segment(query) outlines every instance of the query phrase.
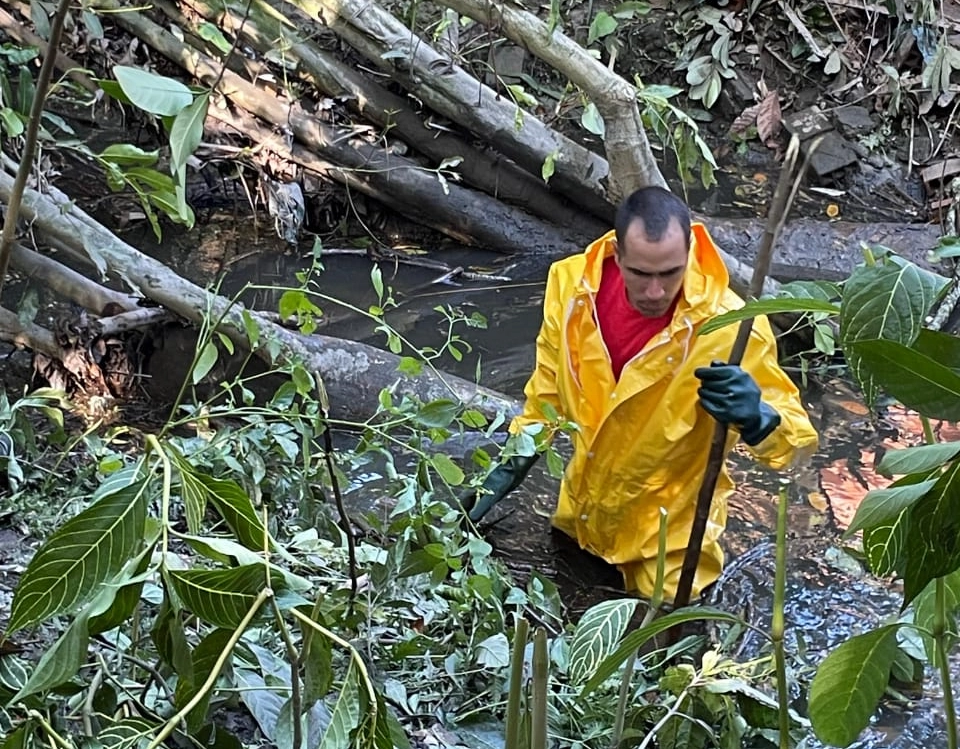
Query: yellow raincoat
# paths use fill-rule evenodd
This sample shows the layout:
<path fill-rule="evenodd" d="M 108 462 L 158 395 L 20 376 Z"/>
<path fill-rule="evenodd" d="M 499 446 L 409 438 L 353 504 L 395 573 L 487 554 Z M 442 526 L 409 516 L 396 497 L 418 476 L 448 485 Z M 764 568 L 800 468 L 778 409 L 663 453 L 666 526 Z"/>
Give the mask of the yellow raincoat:
<path fill-rule="evenodd" d="M 572 437 L 575 451 L 563 477 L 553 524 L 579 542 L 580 546 L 621 569 L 628 590 L 651 596 L 656 574 L 660 507 L 669 513 L 664 595 L 670 601 L 675 594 L 715 423 L 699 404 L 694 370 L 717 359 L 727 361 L 738 328 L 735 324 L 701 337 L 696 334 L 701 323 L 727 310 L 743 306 L 743 300 L 728 288 L 728 273 L 705 226 L 693 223 L 690 258 L 672 322 L 625 365 L 619 381 L 614 379 L 608 354 L 598 328 L 594 304 L 604 259 L 614 253 L 614 231 L 593 242 L 583 253 L 552 264 L 545 291 L 543 323 L 537 339 L 536 368 L 526 386 L 524 411 L 510 426 L 514 432 L 531 423 L 547 421 L 539 406 L 543 401 L 580 428 Z M 767 318 L 756 318 L 742 366 L 758 382 L 763 400 L 780 414 L 782 421 L 773 433 L 750 450 L 762 462 L 777 470 L 816 449 L 817 435 L 800 402 L 797 388 L 778 365 L 776 342 Z M 726 524 L 726 500 L 735 487 L 725 468 L 719 477 L 693 588 L 693 596 L 719 577 L 724 555 L 717 541 Z M 731 427 L 726 448 L 731 449 L 740 435 Z"/>

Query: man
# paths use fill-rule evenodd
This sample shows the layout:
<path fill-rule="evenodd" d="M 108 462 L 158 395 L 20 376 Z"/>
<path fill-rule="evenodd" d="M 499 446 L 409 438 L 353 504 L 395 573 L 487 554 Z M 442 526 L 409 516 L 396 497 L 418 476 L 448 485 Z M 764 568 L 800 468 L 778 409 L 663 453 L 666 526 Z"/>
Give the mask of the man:
<path fill-rule="evenodd" d="M 667 511 L 668 528 L 664 596 L 671 601 L 675 594 L 716 419 L 730 426 L 727 451 L 741 438 L 756 458 L 777 470 L 816 449 L 817 436 L 802 406 L 796 387 L 778 365 L 776 342 L 767 318 L 756 317 L 742 367 L 724 364 L 736 336 L 736 324 L 700 337 L 697 331 L 705 321 L 744 303 L 728 286 L 727 271 L 704 225 L 691 223 L 686 204 L 667 190 L 648 186 L 629 196 L 618 209 L 614 230 L 589 245 L 584 253 L 553 263 L 548 276 L 534 372 L 526 385 L 524 410 L 510 425 L 514 434 L 529 425 L 548 422 L 551 410 L 579 427 L 572 435 L 574 452 L 564 474 L 553 524 L 590 552 L 619 567 L 628 591 L 651 596 L 656 576 L 660 507 Z M 718 480 L 693 589 L 694 596 L 719 577 L 724 557 L 718 541 L 726 523 L 726 499 L 735 487 L 725 469 Z M 519 456 L 503 462 L 484 481 L 484 492 L 465 501 L 472 519 L 479 520 L 491 506 L 519 484 L 536 458 Z"/>

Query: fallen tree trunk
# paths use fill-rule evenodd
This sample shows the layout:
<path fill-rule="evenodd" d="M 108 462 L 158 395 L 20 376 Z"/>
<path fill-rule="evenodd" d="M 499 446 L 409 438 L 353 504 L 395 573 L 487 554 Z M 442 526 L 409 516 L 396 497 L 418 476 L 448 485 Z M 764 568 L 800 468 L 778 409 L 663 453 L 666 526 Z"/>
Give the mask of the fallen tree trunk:
<path fill-rule="evenodd" d="M 167 267 L 126 244 L 83 212 L 64 196 L 57 200 L 29 189 L 24 192 L 22 213 L 41 237 L 52 237 L 82 252 L 95 256 L 105 269 L 125 279 L 145 297 L 187 320 L 199 325 L 207 315 L 222 322 L 218 329 L 246 350 L 251 350 L 270 367 L 301 365 L 322 379 L 328 394 L 332 418 L 349 421 L 363 421 L 379 409 L 378 394 L 383 387 L 393 386 L 396 392 L 418 398 L 424 402 L 447 398 L 480 410 L 492 419 L 498 412 L 510 417 L 519 407 L 515 399 L 463 379 L 426 368 L 420 376 L 413 378 L 398 373 L 399 357 L 367 345 L 318 335 L 306 337 L 275 324 L 256 312 L 248 312 L 258 331 L 258 342 L 250 343 L 242 307 L 184 280 Z M 0 201 L 8 200 L 14 178 L 0 170 Z"/>
<path fill-rule="evenodd" d="M 250 3 L 231 0 L 181 0 L 181 4 L 189 7 L 208 20 L 239 36 L 263 54 L 280 47 L 286 56 L 298 65 L 298 72 L 304 80 L 315 85 L 328 96 L 346 103 L 347 107 L 365 120 L 382 128 L 384 138 L 398 138 L 437 165 L 456 158 L 462 160 L 453 169 L 467 184 L 501 201 L 518 207 L 535 216 L 563 227 L 572 228 L 581 235 L 596 235 L 603 231 L 604 223 L 551 191 L 541 177 L 532 175 L 494 150 L 477 148 L 455 133 L 430 124 L 410 107 L 410 99 L 394 94 L 314 44 L 303 42 L 304 33 L 290 21 L 259 0 Z M 186 23 L 185 19 L 175 18 L 178 23 Z"/>

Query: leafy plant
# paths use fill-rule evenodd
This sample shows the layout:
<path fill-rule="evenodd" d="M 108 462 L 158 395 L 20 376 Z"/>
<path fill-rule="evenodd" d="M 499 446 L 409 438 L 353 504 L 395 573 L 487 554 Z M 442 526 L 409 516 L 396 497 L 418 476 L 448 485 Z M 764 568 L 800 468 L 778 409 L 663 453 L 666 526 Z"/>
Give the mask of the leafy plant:
<path fill-rule="evenodd" d="M 952 586 L 960 565 L 960 506 L 960 443 L 935 443 L 931 420 L 960 421 L 960 339 L 925 327 L 928 311 L 947 288 L 948 280 L 896 257 L 883 247 L 866 251 L 866 262 L 841 285 L 838 304 L 805 294 L 805 298 L 760 300 L 705 326 L 708 330 L 745 315 L 802 309 L 812 313 L 833 313 L 839 318 L 841 343 L 852 373 L 860 385 L 868 403 L 873 404 L 882 390 L 920 414 L 925 424 L 926 445 L 887 452 L 878 469 L 882 475 L 899 477 L 887 488 L 867 492 L 846 534 L 862 533 L 865 558 L 874 574 L 903 578 L 905 607 L 912 604 L 912 615 L 846 641 L 823 660 L 811 687 L 810 714 L 815 732 L 822 741 L 839 747 L 851 744 L 867 724 L 899 659 L 898 637 L 903 630 L 918 634 L 924 650 L 941 672 L 949 747 L 957 747 L 957 728 L 947 656 L 954 639 L 957 596 Z"/>

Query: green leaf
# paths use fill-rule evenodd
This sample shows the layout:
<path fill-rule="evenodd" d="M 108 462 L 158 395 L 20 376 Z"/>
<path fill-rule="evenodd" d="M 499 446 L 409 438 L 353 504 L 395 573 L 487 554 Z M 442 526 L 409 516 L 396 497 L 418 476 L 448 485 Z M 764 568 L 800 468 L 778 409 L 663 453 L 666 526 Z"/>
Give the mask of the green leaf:
<path fill-rule="evenodd" d="M 838 305 L 818 299 L 806 298 L 801 299 L 793 298 L 773 298 L 749 301 L 742 307 L 717 316 L 704 323 L 699 330 L 699 335 L 704 335 L 736 322 L 762 315 L 768 315 L 787 312 L 800 312 L 837 314 L 841 311 Z"/>
<path fill-rule="evenodd" d="M 259 326 L 248 309 L 242 310 L 242 318 L 244 327 L 244 331 L 249 341 L 251 350 L 256 350 L 259 341 L 260 331 Z"/>
<path fill-rule="evenodd" d="M 742 625 L 742 618 L 721 610 L 705 607 L 679 609 L 664 616 L 643 627 L 637 628 L 626 635 L 616 649 L 600 663 L 592 677 L 582 688 L 577 698 L 581 701 L 608 678 L 642 645 L 654 636 L 675 626 L 692 621 L 721 621 Z"/>
<path fill-rule="evenodd" d="M 19 137 L 25 130 L 25 124 L 20 115 L 11 108 L 4 107 L 0 109 L 0 121 L 2 121 L 3 128 L 9 137 L 14 138 Z"/>
<path fill-rule="evenodd" d="M 209 22 L 205 21 L 197 25 L 197 32 L 200 38 L 211 43 L 223 54 L 227 54 L 231 51 L 232 47 L 230 43 L 225 37 L 219 27 Z"/>
<path fill-rule="evenodd" d="M 916 446 L 897 450 L 890 450 L 885 453 L 879 464 L 877 470 L 881 475 L 888 476 L 915 473 L 924 473 L 939 468 L 960 455 L 960 441 Z"/>
<path fill-rule="evenodd" d="M 151 736 L 160 726 L 140 718 L 126 718 L 111 723 L 102 729 L 97 735 L 97 742 L 105 749 L 142 749 L 145 737 Z M 97 716 L 101 721 L 105 720 L 105 716 Z"/>
<path fill-rule="evenodd" d="M 486 426 L 488 422 L 486 416 L 482 413 L 473 409 L 466 409 L 461 417 L 461 420 L 465 426 L 475 429 L 481 429 Z"/>
<path fill-rule="evenodd" d="M 175 173 L 182 171 L 186 165 L 188 157 L 193 154 L 202 139 L 209 100 L 209 94 L 204 94 L 197 97 L 192 103 L 177 114 L 170 132 L 169 138 L 171 153 L 171 171 Z"/>
<path fill-rule="evenodd" d="M 169 596 L 164 598 L 151 632 L 151 638 L 163 663 L 168 666 L 182 679 L 192 679 L 193 662 L 190 648 L 183 625 L 181 614 L 170 604 Z M 167 575 L 163 573 L 165 584 L 172 586 Z"/>
<path fill-rule="evenodd" d="M 920 333 L 925 316 L 948 280 L 896 258 L 891 258 L 888 262 L 856 268 L 843 287 L 840 319 L 841 345 L 845 352 L 852 372 L 857 379 L 870 403 L 875 397 L 876 387 L 872 378 L 879 373 L 872 366 L 869 371 L 861 365 L 861 350 L 852 344 L 870 340 L 882 339 L 910 346 Z"/>
<path fill-rule="evenodd" d="M 443 453 L 436 453 L 430 457 L 431 464 L 444 481 L 452 486 L 459 486 L 464 482 L 465 475 L 462 469 L 447 455 Z"/>
<path fill-rule="evenodd" d="M 420 360 L 407 356 L 405 356 L 400 358 L 397 368 L 398 372 L 409 377 L 417 377 L 423 372 L 423 364 Z"/>
<path fill-rule="evenodd" d="M 197 361 L 192 373 L 192 381 L 195 386 L 207 376 L 217 362 L 219 355 L 219 350 L 212 341 L 208 341 L 204 346 L 202 351 Z"/>
<path fill-rule="evenodd" d="M 855 353 L 858 365 L 858 378 L 867 377 L 867 381 L 875 383 L 906 406 L 929 418 L 960 421 L 960 375 L 938 362 L 898 342 L 886 340 L 863 340 L 848 345 L 845 350 L 849 359 L 851 354 Z"/>
<path fill-rule="evenodd" d="M 418 411 L 416 417 L 417 423 L 426 428 L 443 428 L 448 426 L 453 422 L 456 417 L 460 407 L 458 403 L 454 401 L 446 399 L 437 399 L 422 406 Z"/>
<path fill-rule="evenodd" d="M 604 11 L 599 11 L 589 26 L 587 45 L 589 46 L 599 39 L 613 33 L 617 30 L 618 24 L 617 19 Z"/>
<path fill-rule="evenodd" d="M 361 694 L 357 671 L 352 658 L 344 682 L 333 709 L 330 722 L 323 734 L 319 749 L 352 749 L 351 738 L 351 733 L 359 726 L 361 718 Z"/>
<path fill-rule="evenodd" d="M 907 534 L 910 522 L 910 513 L 905 509 L 900 515 L 889 523 L 865 529 L 863 541 L 865 554 L 869 563 L 870 569 L 875 575 L 883 577 L 892 575 L 903 569 L 903 555 L 907 540 Z"/>
<path fill-rule="evenodd" d="M 98 156 L 104 160 L 122 167 L 150 167 L 157 163 L 159 156 L 159 151 L 146 151 L 136 146 L 129 144 L 113 144 L 104 149 Z"/>
<path fill-rule="evenodd" d="M 937 611 L 936 580 L 930 582 L 911 604 L 913 623 L 919 628 L 918 633 L 924 644 L 926 654 L 932 665 L 937 665 L 935 642 L 929 633 L 933 631 L 937 617 Z M 946 615 L 946 633 L 955 636 L 957 631 L 956 613 L 960 607 L 960 569 L 943 577 L 944 589 L 943 605 Z"/>
<path fill-rule="evenodd" d="M 310 629 L 305 632 L 302 658 L 304 669 L 304 704 L 310 704 L 325 697 L 332 687 L 334 674 L 332 659 L 333 655 L 331 640 L 314 630 Z M 309 616 L 311 612 L 305 612 Z"/>
<path fill-rule="evenodd" d="M 32 671 L 27 682 L 10 701 L 11 705 L 19 702 L 29 696 L 40 693 L 64 683 L 76 675 L 85 662 L 89 640 L 87 612 L 78 615 L 53 645 L 46 648 L 40 660 Z"/>
<path fill-rule="evenodd" d="M 7 633 L 12 633 L 57 615 L 73 611 L 92 593 L 121 570 L 128 561 L 143 545 L 147 495 L 145 482 L 140 482 L 105 497 L 70 520 L 50 536 L 33 558 L 20 580 L 14 597 Z"/>
<path fill-rule="evenodd" d="M 939 331 L 930 330 L 925 328 L 921 330 L 911 348 L 940 363 L 960 376 L 960 336 L 950 334 Z"/>
<path fill-rule="evenodd" d="M 176 593 L 186 607 L 201 619 L 216 626 L 235 629 L 251 608 L 257 596 L 266 584 L 265 567 L 261 564 L 252 564 L 229 569 L 215 570 L 187 570 L 183 571 L 169 570 L 168 577 Z M 271 585 L 282 581 L 279 575 L 271 575 Z"/>
<path fill-rule="evenodd" d="M 946 576 L 960 567 L 960 461 L 952 464 L 938 480 L 934 488 L 911 508 L 905 551 L 906 563 L 903 571 L 904 585 L 904 606 L 911 602 L 934 578 Z"/>
<path fill-rule="evenodd" d="M 890 669 L 897 652 L 897 625 L 890 625 L 849 639 L 828 655 L 818 668 L 810 689 L 809 714 L 816 737 L 828 744 L 845 747 L 852 743 L 867 725 L 888 682 Z"/>
<path fill-rule="evenodd" d="M 182 709 L 198 694 L 204 682 L 213 671 L 218 659 L 225 650 L 232 635 L 230 629 L 215 629 L 205 636 L 192 653 L 192 678 L 178 678 L 175 694 L 175 703 L 178 708 Z M 186 718 L 187 727 L 191 734 L 196 733 L 206 721 L 206 716 L 211 694 L 209 690 L 204 697 L 191 709 Z"/>
<path fill-rule="evenodd" d="M 132 103 L 148 113 L 163 116 L 175 116 L 193 101 L 193 95 L 189 88 L 181 82 L 134 67 L 116 65 L 113 69 L 114 75 L 123 92 Z"/>
<path fill-rule="evenodd" d="M 198 472 L 195 477 L 207 490 L 209 500 L 215 507 L 240 542 L 250 550 L 262 551 L 266 542 L 271 550 L 274 546 L 249 496 L 241 486 L 231 479 L 217 479 Z"/>
<path fill-rule="evenodd" d="M 848 536 L 864 528 L 878 526 L 894 520 L 905 510 L 926 494 L 937 482 L 936 478 L 923 481 L 898 483 L 887 488 L 869 491 L 857 509 L 853 520 L 843 535 Z"/>
<path fill-rule="evenodd" d="M 605 133 L 605 123 L 595 104 L 590 101 L 585 107 L 581 115 L 581 125 L 589 132 L 602 138 Z"/>
<path fill-rule="evenodd" d="M 636 609 L 638 599 L 616 599 L 603 602 L 593 606 L 584 613 L 576 627 L 570 647 L 569 662 L 569 671 L 571 683 L 580 684 L 593 674 L 598 665 L 607 657 L 619 641 Z"/>
<path fill-rule="evenodd" d="M 145 580 L 143 576 L 149 566 L 154 547 L 160 535 L 160 523 L 148 519 L 146 525 L 148 529 L 145 533 L 145 546 L 138 558 L 131 561 L 107 586 L 118 588 L 113 596 L 111 603 L 105 610 L 90 617 L 87 630 L 92 635 L 107 631 L 118 627 L 131 617 L 139 602 Z"/>

